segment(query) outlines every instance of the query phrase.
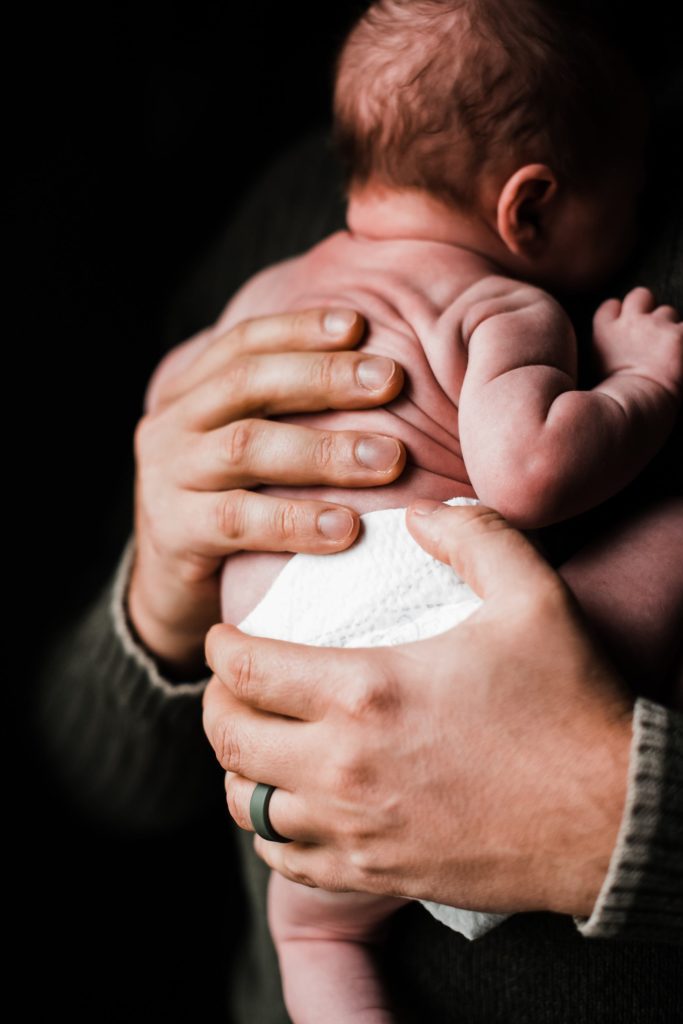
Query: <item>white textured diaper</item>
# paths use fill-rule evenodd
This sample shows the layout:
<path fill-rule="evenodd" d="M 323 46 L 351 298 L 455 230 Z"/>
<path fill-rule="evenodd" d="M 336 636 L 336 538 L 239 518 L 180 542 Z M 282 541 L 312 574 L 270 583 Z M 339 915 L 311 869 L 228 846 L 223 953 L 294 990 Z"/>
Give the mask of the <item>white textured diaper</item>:
<path fill-rule="evenodd" d="M 357 647 L 392 645 L 419 640 L 441 633 L 467 618 L 482 602 L 451 568 L 426 553 L 411 537 L 405 524 L 405 508 L 368 512 L 361 516 L 362 532 L 357 542 L 344 552 L 322 556 L 296 553 L 286 564 L 260 602 L 238 625 L 244 633 L 320 646 Z M 442 923 L 472 940 L 482 935 L 508 916 L 469 911 L 421 900 L 426 909 Z M 451 498 L 446 504 L 479 504 L 475 499 Z"/>

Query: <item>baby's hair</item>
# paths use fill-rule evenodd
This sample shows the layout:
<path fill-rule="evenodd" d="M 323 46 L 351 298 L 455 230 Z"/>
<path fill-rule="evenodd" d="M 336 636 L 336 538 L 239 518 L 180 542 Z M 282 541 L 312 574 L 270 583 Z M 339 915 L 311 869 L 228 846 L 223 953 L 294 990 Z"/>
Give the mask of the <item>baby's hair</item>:
<path fill-rule="evenodd" d="M 626 146 L 632 119 L 641 124 L 644 111 L 639 86 L 624 57 L 582 12 L 580 2 L 569 0 L 376 0 L 351 30 L 337 60 L 335 95 L 335 140 L 346 169 L 348 187 L 361 186 L 372 180 L 391 187 L 424 189 L 451 204 L 466 206 L 476 203 L 479 174 L 490 165 L 512 173 L 525 162 L 549 163 L 562 182 L 578 189 L 590 188 L 590 180 L 618 162 Z"/>

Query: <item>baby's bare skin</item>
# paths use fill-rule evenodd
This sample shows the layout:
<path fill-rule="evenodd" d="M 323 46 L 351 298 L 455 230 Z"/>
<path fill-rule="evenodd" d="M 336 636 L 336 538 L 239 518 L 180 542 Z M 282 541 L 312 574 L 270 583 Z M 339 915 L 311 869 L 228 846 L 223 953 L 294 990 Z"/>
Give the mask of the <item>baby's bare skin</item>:
<path fill-rule="evenodd" d="M 402 506 L 420 497 L 478 496 L 517 525 L 531 529 L 573 515 L 609 497 L 635 476 L 661 445 L 675 420 L 683 373 L 683 330 L 672 307 L 658 307 L 648 289 L 634 289 L 623 302 L 608 299 L 595 314 L 594 341 L 606 376 L 591 392 L 576 391 L 577 342 L 569 318 L 547 291 L 504 273 L 511 269 L 471 223 L 464 234 L 462 221 L 439 222 L 443 240 L 403 237 L 384 240 L 373 236 L 378 207 L 361 203 L 348 218 L 358 233 L 339 232 L 304 255 L 267 269 L 247 284 L 226 309 L 214 330 L 219 333 L 250 317 L 287 310 L 348 306 L 364 314 L 368 327 L 361 351 L 398 361 L 406 372 L 406 385 L 397 399 L 380 409 L 281 416 L 284 421 L 337 430 L 365 430 L 400 439 L 408 455 L 408 467 L 395 482 L 384 487 L 347 490 L 309 486 L 293 478 L 291 487 L 263 487 L 263 492 L 285 497 L 308 497 L 343 503 L 360 512 Z M 318 1008 L 337 999 L 341 977 L 353 975 L 355 1007 L 369 1021 L 391 1020 L 366 950 L 368 914 L 381 917 L 402 904 L 346 895 L 346 941 L 330 942 L 335 914 L 328 895 L 274 878 L 271 883 L 270 923 L 281 960 L 288 1006 L 297 1021 L 315 1020 Z M 291 555 L 286 553 L 239 552 L 227 559 L 220 578 L 223 620 L 239 623 L 260 600 Z M 407 231 L 418 206 L 413 196 L 409 208 L 398 202 L 396 223 Z M 313 949 L 321 959 L 316 990 L 303 982 Z M 312 914 L 327 913 L 327 940 L 312 928 Z M 421 212 L 428 231 L 432 204 Z M 181 358 L 192 358 L 186 347 Z"/>
<path fill-rule="evenodd" d="M 635 289 L 622 304 L 610 299 L 595 314 L 594 341 L 608 373 L 593 391 L 576 391 L 577 354 L 575 334 L 566 313 L 546 291 L 498 273 L 496 265 L 467 249 L 443 243 L 404 239 L 384 243 L 340 232 L 305 255 L 268 270 L 252 281 L 226 310 L 223 326 L 286 302 L 291 294 L 301 306 L 347 304 L 363 313 L 369 325 L 362 351 L 399 360 L 406 370 L 407 383 L 401 395 L 385 408 L 356 412 L 332 412 L 283 418 L 329 429 L 369 429 L 401 439 L 409 456 L 407 469 L 397 481 L 380 489 L 351 489 L 266 487 L 263 491 L 283 497 L 299 495 L 347 504 L 360 512 L 402 506 L 420 497 L 476 496 L 521 528 L 539 527 L 572 516 L 606 499 L 627 484 L 659 449 L 675 420 L 682 370 L 681 328 L 671 307 L 654 308 L 654 299 L 647 289 Z M 291 555 L 243 552 L 227 560 L 222 577 L 222 605 L 224 620 L 239 623 L 260 600 Z"/>

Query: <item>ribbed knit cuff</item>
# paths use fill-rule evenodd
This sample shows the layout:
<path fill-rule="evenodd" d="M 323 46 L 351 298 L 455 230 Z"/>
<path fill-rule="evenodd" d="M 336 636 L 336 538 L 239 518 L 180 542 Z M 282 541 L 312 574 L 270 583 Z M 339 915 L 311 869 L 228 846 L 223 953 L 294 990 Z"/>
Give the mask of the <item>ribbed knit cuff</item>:
<path fill-rule="evenodd" d="M 150 684 L 170 699 L 201 694 L 211 678 L 210 672 L 201 680 L 190 682 L 177 682 L 164 677 L 152 652 L 147 649 L 141 640 L 133 631 L 127 610 L 127 596 L 135 549 L 135 535 L 131 534 L 126 544 L 114 577 L 109 608 L 114 623 L 114 631 L 124 650 L 144 672 Z"/>
<path fill-rule="evenodd" d="M 606 876 L 591 916 L 573 919 L 582 935 L 592 938 L 612 938 L 681 943 L 683 939 L 683 716 L 640 697 L 635 704 L 626 801 L 617 840 Z"/>

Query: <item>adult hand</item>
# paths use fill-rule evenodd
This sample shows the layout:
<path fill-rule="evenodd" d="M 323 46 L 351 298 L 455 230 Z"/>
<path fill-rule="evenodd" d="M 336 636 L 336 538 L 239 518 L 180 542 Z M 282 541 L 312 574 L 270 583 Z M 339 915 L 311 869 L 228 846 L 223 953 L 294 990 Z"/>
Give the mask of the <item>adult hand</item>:
<path fill-rule="evenodd" d="M 260 419 L 268 415 L 377 406 L 395 397 L 404 383 L 400 365 L 347 350 L 358 343 L 364 327 L 362 317 L 349 311 L 315 310 L 249 320 L 227 331 L 209 331 L 184 345 L 200 344 L 196 357 L 179 372 L 155 374 L 153 396 L 136 428 L 135 553 L 128 596 L 128 613 L 140 637 L 168 668 L 188 673 L 204 667 L 203 647 L 207 629 L 220 618 L 219 569 L 225 557 L 238 549 L 323 553 L 345 549 L 357 536 L 360 520 L 354 510 L 318 501 L 281 499 L 249 491 L 255 484 L 336 484 L 344 487 L 380 485 L 394 480 L 404 468 L 405 450 L 394 441 L 392 460 L 384 470 L 367 467 L 360 459 L 369 450 L 358 443 L 377 440 L 352 431 L 331 432 Z"/>
<path fill-rule="evenodd" d="M 255 838 L 255 849 L 270 866 L 294 881 L 333 890 L 355 890 L 434 900 L 448 905 L 498 912 L 548 910 L 589 916 L 606 873 L 624 807 L 632 709 L 613 671 L 591 643 L 570 592 L 528 541 L 495 513 L 481 506 L 456 507 L 419 502 L 407 514 L 409 531 L 427 551 L 453 567 L 484 600 L 477 612 L 449 632 L 412 644 L 366 649 L 318 648 L 252 637 L 227 624 L 215 624 L 206 636 L 206 657 L 215 673 L 204 693 L 204 729 L 226 774 L 227 807 L 239 826 L 250 830 L 249 803 L 256 780 L 277 786 L 269 807 L 273 828 L 294 841 L 284 845 Z"/>

